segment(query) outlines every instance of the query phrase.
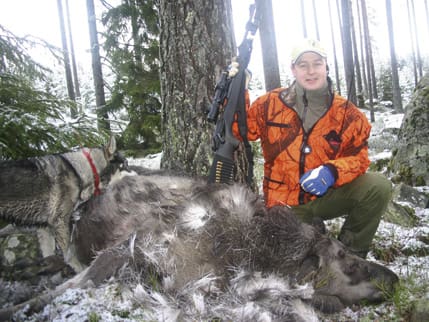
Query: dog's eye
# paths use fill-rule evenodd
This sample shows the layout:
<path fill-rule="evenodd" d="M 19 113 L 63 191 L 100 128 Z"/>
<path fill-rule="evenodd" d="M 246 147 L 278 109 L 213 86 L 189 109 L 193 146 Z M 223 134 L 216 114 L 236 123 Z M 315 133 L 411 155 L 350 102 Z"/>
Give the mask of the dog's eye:
<path fill-rule="evenodd" d="M 339 256 L 337 257 L 344 258 L 345 256 L 345 251 L 341 249 L 339 250 L 337 255 Z"/>

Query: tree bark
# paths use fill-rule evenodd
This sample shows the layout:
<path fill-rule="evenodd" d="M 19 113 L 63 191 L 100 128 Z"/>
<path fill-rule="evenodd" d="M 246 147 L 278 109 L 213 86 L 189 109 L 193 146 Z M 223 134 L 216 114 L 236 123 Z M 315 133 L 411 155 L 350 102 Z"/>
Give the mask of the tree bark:
<path fill-rule="evenodd" d="M 320 40 L 320 36 L 319 27 L 318 16 L 316 7 L 316 3 L 315 0 L 312 0 L 313 17 L 315 26 L 316 37 L 319 42 Z"/>
<path fill-rule="evenodd" d="M 356 32 L 354 20 L 355 20 L 352 13 L 352 5 L 353 4 L 349 3 L 350 7 L 351 30 L 353 49 L 355 72 L 356 77 L 355 78 L 355 83 L 357 87 L 357 105 L 360 107 L 364 107 L 365 105 L 363 92 L 362 79 L 361 71 L 360 66 L 360 62 L 356 37 Z"/>
<path fill-rule="evenodd" d="M 138 13 L 136 7 L 137 5 L 135 0 L 130 0 L 128 1 L 127 1 L 129 8 L 130 12 L 131 24 L 131 31 L 133 42 L 134 48 L 133 53 L 134 51 L 134 58 L 136 66 L 138 70 L 137 72 L 141 72 L 143 68 L 142 64 L 143 62 L 142 46 L 143 47 L 142 41 L 139 34 Z"/>
<path fill-rule="evenodd" d="M 393 22 L 392 15 L 392 11 L 391 0 L 385 0 L 386 8 L 386 12 L 387 20 L 388 32 L 390 51 L 391 64 L 392 76 L 392 92 L 393 90 L 392 96 L 394 109 L 398 112 L 402 112 L 403 110 L 401 93 L 401 89 L 399 83 L 398 65 L 397 63 L 394 38 Z"/>
<path fill-rule="evenodd" d="M 361 73 L 363 81 L 363 96 L 367 98 L 369 97 L 368 92 L 368 78 L 366 70 L 365 53 L 365 38 L 364 31 L 362 26 L 362 22 L 364 18 L 362 17 L 360 5 L 358 1 L 356 1 L 356 8 L 358 19 L 359 36 L 360 44 L 361 69 L 362 73 Z"/>
<path fill-rule="evenodd" d="M 301 16 L 302 22 L 303 34 L 304 38 L 307 38 L 308 36 L 306 23 L 305 12 L 304 0 L 301 0 Z"/>
<path fill-rule="evenodd" d="M 73 38 L 71 24 L 70 12 L 69 7 L 68 0 L 65 1 L 66 7 L 66 11 L 68 30 L 68 36 L 70 44 L 70 55 L 71 59 L 73 76 L 74 88 L 76 98 L 78 98 L 81 96 L 80 91 L 79 79 L 77 69 L 76 59 L 75 55 Z"/>
<path fill-rule="evenodd" d="M 414 80 L 414 87 L 417 87 L 418 83 L 417 60 L 416 62 L 416 48 L 414 39 L 413 34 L 412 20 L 411 13 L 410 4 L 408 0 L 407 1 L 407 6 L 408 24 L 410 36 L 410 39 L 412 51 L 413 66 Z"/>
<path fill-rule="evenodd" d="M 417 64 L 417 68 L 419 79 L 423 77 L 423 65 L 420 51 L 420 47 L 418 37 L 419 29 L 417 26 L 414 2 L 413 0 L 409 0 L 411 6 L 412 16 L 412 21 L 414 29 L 414 33 L 410 36 L 415 37 L 416 50 Z"/>
<path fill-rule="evenodd" d="M 207 110 L 212 100 L 217 77 L 230 63 L 232 58 L 236 53 L 232 22 L 232 10 L 230 1 L 218 0 L 209 1 L 197 0 L 193 1 L 181 0 L 174 1 L 160 0 L 160 70 L 161 86 L 163 155 L 160 167 L 171 169 L 193 175 L 204 175 L 208 173 L 211 163 L 211 133 L 214 127 L 207 122 Z"/>
<path fill-rule="evenodd" d="M 92 60 L 92 67 L 94 86 L 95 90 L 96 104 L 97 115 L 98 129 L 110 131 L 110 125 L 108 120 L 108 116 L 104 109 L 106 104 L 104 88 L 104 83 L 101 63 L 99 49 L 98 37 L 96 23 L 96 18 L 93 0 L 87 0 L 87 8 L 88 22 L 90 38 L 90 44 Z"/>
<path fill-rule="evenodd" d="M 365 44 L 366 64 L 367 68 L 368 80 L 368 88 L 370 111 L 370 121 L 374 123 L 375 119 L 373 104 L 373 83 L 376 80 L 372 76 L 372 67 L 371 69 L 372 61 L 372 54 L 370 37 L 367 17 L 366 4 L 366 0 L 361 0 L 361 9 L 363 21 L 364 36 Z"/>
<path fill-rule="evenodd" d="M 334 68 L 336 84 L 337 91 L 341 96 L 341 85 L 339 73 L 338 61 L 337 56 L 336 43 L 334 33 L 333 21 L 331 4 L 331 0 L 328 0 L 329 18 L 330 24 L 330 28 L 334 57 L 333 56 L 334 64 Z"/>
<path fill-rule="evenodd" d="M 69 53 L 66 34 L 63 9 L 62 4 L 62 0 L 57 0 L 58 13 L 59 17 L 62 45 L 64 64 L 65 70 L 66 82 L 68 93 L 68 98 L 74 101 L 76 100 L 73 84 L 72 74 L 71 70 Z M 70 113 L 72 118 L 77 117 L 77 111 L 75 108 L 71 108 Z"/>
<path fill-rule="evenodd" d="M 424 1 L 425 11 L 426 18 L 427 28 L 427 32 L 429 32 L 429 14 L 428 1 L 426 0 Z"/>
<path fill-rule="evenodd" d="M 351 15 L 350 4 L 349 0 L 341 0 L 342 18 L 342 29 L 341 27 L 343 38 L 342 36 L 343 44 L 342 43 L 343 50 L 343 54 L 345 74 L 348 95 L 347 96 L 350 101 L 357 105 L 356 98 L 356 89 L 354 85 L 355 82 L 354 77 L 354 71 L 353 50 L 351 36 Z"/>

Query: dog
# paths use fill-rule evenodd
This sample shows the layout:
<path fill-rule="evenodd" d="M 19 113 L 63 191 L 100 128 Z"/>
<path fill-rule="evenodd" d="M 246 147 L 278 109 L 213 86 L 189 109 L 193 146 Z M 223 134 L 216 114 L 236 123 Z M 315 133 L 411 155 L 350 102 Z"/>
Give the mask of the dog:
<path fill-rule="evenodd" d="M 145 318 L 168 321 L 221 319 L 239 321 L 257 320 L 290 321 L 318 320 L 313 308 L 326 313 L 333 313 L 355 303 L 384 301 L 392 291 L 399 279 L 392 271 L 378 264 L 363 259 L 351 253 L 339 242 L 321 233 L 314 227 L 300 222 L 288 207 L 265 208 L 263 201 L 246 187 L 238 185 L 207 184 L 197 179 L 141 169 L 138 174 L 128 175 L 110 184 L 104 193 L 81 205 L 72 220 L 74 226 L 72 237 L 76 260 L 89 266 L 71 280 L 44 295 L 14 307 L 0 310 L 0 320 L 9 318 L 24 306 L 36 311 L 48 304 L 51 299 L 71 287 L 83 287 L 90 282 L 98 285 L 113 276 L 129 283 L 134 277 L 136 301 L 145 306 Z M 156 291 L 150 286 L 156 283 Z"/>
<path fill-rule="evenodd" d="M 84 148 L 72 152 L 31 158 L 17 161 L 13 160 L 0 162 L 0 219 L 24 226 L 45 226 L 51 230 L 57 243 L 65 256 L 69 250 L 71 233 L 70 229 L 71 215 L 78 206 L 101 192 L 117 171 L 126 167 L 126 159 L 116 151 L 116 142 L 113 135 L 105 147 L 88 149 Z"/>

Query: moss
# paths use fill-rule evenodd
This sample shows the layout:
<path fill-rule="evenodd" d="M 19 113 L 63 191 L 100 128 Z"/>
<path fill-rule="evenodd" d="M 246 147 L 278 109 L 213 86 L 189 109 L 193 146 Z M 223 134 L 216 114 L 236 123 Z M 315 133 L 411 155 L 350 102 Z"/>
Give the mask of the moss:
<path fill-rule="evenodd" d="M 88 322 L 97 322 L 101 321 L 101 317 L 95 312 L 90 312 L 88 315 Z"/>
<path fill-rule="evenodd" d="M 121 310 L 117 309 L 112 312 L 112 315 L 117 316 L 119 316 L 121 318 L 129 318 L 130 316 L 130 312 L 127 310 Z"/>
<path fill-rule="evenodd" d="M 400 176 L 400 181 L 405 183 L 409 185 L 413 185 L 413 175 L 412 168 L 408 166 L 404 165 L 402 165 L 399 170 L 398 173 L 399 178 Z"/>
<path fill-rule="evenodd" d="M 405 278 L 401 279 L 397 286 L 393 295 L 392 300 L 397 310 L 403 321 L 409 321 L 410 314 L 414 311 L 416 303 L 416 298 L 424 298 L 427 293 L 429 289 L 429 284 L 425 283 L 421 283 L 421 280 L 416 276 L 411 274 Z"/>
<path fill-rule="evenodd" d="M 382 171 L 389 166 L 390 160 L 391 159 L 380 159 L 373 162 L 371 162 L 370 167 L 369 169 L 372 171 L 380 172 Z"/>
<path fill-rule="evenodd" d="M 1 229 L 7 226 L 9 223 L 1 219 L 0 220 L 0 229 Z"/>
<path fill-rule="evenodd" d="M 427 87 L 423 88 L 420 92 L 421 94 L 421 98 L 422 97 L 424 101 L 428 102 L 429 100 L 429 87 Z"/>
<path fill-rule="evenodd" d="M 420 176 L 417 176 L 415 180 L 415 186 L 425 186 L 427 185 L 425 180 L 424 177 Z"/>

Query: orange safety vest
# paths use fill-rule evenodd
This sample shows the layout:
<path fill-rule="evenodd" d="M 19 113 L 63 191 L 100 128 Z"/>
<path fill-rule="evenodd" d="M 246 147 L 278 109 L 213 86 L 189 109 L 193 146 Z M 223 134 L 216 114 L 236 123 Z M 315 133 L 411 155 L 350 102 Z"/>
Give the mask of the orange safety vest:
<path fill-rule="evenodd" d="M 353 104 L 337 94 L 333 94 L 332 103 L 325 113 L 306 134 L 303 128 L 302 121 L 293 107 L 295 103 L 291 91 L 286 88 L 279 88 L 259 97 L 249 108 L 249 101 L 247 93 L 247 115 L 248 139 L 253 141 L 260 139 L 264 160 L 264 170 L 263 189 L 266 206 L 285 205 L 293 206 L 306 203 L 317 197 L 302 190 L 299 184 L 300 177 L 307 171 L 324 164 L 332 164 L 337 170 L 339 175 L 333 187 L 338 187 L 350 182 L 367 171 L 370 162 L 368 156 L 368 143 L 371 127 L 365 115 Z M 235 123 L 233 132 L 238 133 Z"/>

